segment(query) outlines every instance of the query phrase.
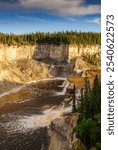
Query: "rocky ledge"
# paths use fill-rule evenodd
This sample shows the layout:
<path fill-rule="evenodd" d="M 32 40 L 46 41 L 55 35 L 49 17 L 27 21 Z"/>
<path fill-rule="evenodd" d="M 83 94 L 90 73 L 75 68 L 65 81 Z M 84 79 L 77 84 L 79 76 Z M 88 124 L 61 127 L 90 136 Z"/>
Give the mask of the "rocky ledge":
<path fill-rule="evenodd" d="M 74 138 L 73 128 L 75 127 L 78 117 L 78 114 L 74 113 L 72 115 L 72 113 L 67 115 L 62 118 L 58 118 L 53 121 L 52 122 L 49 128 L 49 133 L 50 139 L 49 150 L 72 150 L 73 148 L 74 140 L 75 136 Z"/>

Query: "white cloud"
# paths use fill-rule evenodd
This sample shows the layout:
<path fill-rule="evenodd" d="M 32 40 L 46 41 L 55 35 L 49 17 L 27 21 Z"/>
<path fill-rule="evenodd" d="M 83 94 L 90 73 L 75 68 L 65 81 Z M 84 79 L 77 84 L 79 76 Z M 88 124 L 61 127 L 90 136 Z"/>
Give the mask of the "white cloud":
<path fill-rule="evenodd" d="M 38 18 L 39 17 L 30 16 L 18 15 L 17 13 L 16 17 L 22 20 L 32 21 L 35 22 L 40 22 L 45 23 L 48 22 L 44 19 Z"/>
<path fill-rule="evenodd" d="M 93 18 L 95 19 L 87 20 L 85 21 L 87 22 L 96 24 L 100 24 L 101 22 L 101 18 Z"/>
<path fill-rule="evenodd" d="M 33 9 L 51 11 L 51 12 L 63 15 L 67 15 L 71 16 L 78 15 L 82 15 L 91 14 L 100 13 L 100 6 L 98 5 L 87 5 L 89 6 L 82 5 L 84 1 L 85 0 L 20 0 L 22 6 L 28 9 Z"/>
<path fill-rule="evenodd" d="M 78 19 L 73 16 L 69 17 L 71 16 L 67 16 L 61 15 L 62 18 L 68 21 L 73 22 L 78 22 L 80 20 Z"/>
<path fill-rule="evenodd" d="M 15 23 L 11 21 L 1 20 L 0 20 L 0 24 L 13 24 Z"/>
<path fill-rule="evenodd" d="M 0 9 L 11 9 L 15 10 L 13 9 L 24 10 L 31 10 L 29 11 L 33 10 L 33 11 L 37 10 L 41 10 L 48 11 L 52 13 L 55 13 L 59 15 L 71 16 L 82 15 L 95 14 L 99 14 L 100 12 L 100 5 L 84 5 L 84 1 L 86 0 L 16 0 L 19 2 L 16 4 L 17 3 L 7 4 L 7 7 L 4 7 L 4 1 L 1 3 L 0 1 Z"/>

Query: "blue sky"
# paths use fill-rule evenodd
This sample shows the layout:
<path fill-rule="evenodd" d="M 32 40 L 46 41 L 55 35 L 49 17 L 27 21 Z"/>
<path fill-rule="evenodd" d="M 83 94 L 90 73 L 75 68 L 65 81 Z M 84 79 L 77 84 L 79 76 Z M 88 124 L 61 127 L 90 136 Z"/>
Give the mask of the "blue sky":
<path fill-rule="evenodd" d="M 100 0 L 0 0 L 0 32 L 9 33 L 19 33 L 17 34 L 26 33 L 39 31 L 43 32 L 47 32 L 64 31 L 68 30 L 87 31 L 91 31 L 100 32 L 100 4 Z"/>

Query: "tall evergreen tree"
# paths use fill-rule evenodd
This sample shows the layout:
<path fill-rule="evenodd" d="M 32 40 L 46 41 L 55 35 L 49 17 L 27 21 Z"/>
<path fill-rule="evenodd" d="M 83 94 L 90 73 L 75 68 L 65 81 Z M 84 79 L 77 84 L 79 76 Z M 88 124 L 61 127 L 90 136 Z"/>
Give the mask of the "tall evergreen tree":
<path fill-rule="evenodd" d="M 90 83 L 88 79 L 87 74 L 85 78 L 85 83 L 84 96 L 84 113 L 85 117 L 89 117 L 87 116 L 91 113 L 89 111 L 90 103 Z"/>
<path fill-rule="evenodd" d="M 73 89 L 73 93 L 72 96 L 73 94 L 72 99 L 73 100 L 72 103 L 73 101 L 72 108 L 72 112 L 75 112 L 76 110 L 76 103 L 75 92 L 76 88 L 74 83 Z"/>
<path fill-rule="evenodd" d="M 97 113 L 100 113 L 101 111 L 101 84 L 100 80 L 96 74 L 93 84 L 93 86 L 91 92 L 91 101 L 92 105 L 91 108 L 91 112 L 93 115 Z"/>
<path fill-rule="evenodd" d="M 97 75 L 96 75 L 94 80 L 92 88 L 90 88 L 90 85 L 87 77 L 85 77 L 85 87 L 84 91 L 82 88 L 81 93 L 81 101 L 79 110 L 81 114 L 81 117 L 78 118 L 78 120 L 77 124 L 75 128 L 76 136 L 85 144 L 87 149 L 89 149 L 93 147 L 93 146 L 96 147 L 97 150 L 100 150 L 101 133 L 100 132 L 100 121 L 101 99 L 101 84 L 100 80 Z"/>
<path fill-rule="evenodd" d="M 88 79 L 86 75 L 85 80 L 85 88 L 83 89 L 81 89 L 81 94 L 80 103 L 79 110 L 85 118 L 89 117 L 94 118 L 95 114 L 100 113 L 101 109 L 101 84 L 100 80 L 99 80 L 97 75 L 96 75 L 93 83 L 93 87 L 91 88 L 90 89 L 90 84 Z"/>

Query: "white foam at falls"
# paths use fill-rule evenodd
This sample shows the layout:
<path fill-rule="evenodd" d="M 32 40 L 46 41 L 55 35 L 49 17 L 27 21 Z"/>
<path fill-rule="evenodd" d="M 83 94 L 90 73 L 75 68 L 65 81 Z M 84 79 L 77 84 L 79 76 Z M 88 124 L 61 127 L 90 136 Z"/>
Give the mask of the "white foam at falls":
<path fill-rule="evenodd" d="M 20 104 L 21 103 L 29 102 L 30 100 L 31 99 L 27 99 L 25 100 L 17 102 L 17 101 L 15 102 Z"/>
<path fill-rule="evenodd" d="M 63 89 L 62 93 L 65 94 L 66 90 L 69 85 L 69 81 L 67 79 L 65 82 L 65 85 Z"/>
<path fill-rule="evenodd" d="M 52 78 L 46 78 L 38 80 L 33 80 L 29 82 L 26 83 L 26 85 L 30 85 L 29 84 L 40 82 L 43 81 L 49 81 L 62 80 L 66 80 L 66 78 L 60 77 L 56 77 Z"/>
<path fill-rule="evenodd" d="M 51 81 L 55 80 L 53 81 L 58 80 L 64 80 L 67 78 L 57 77 L 55 78 L 47 78 L 38 80 L 34 80 L 26 83 L 20 86 L 13 88 L 10 90 L 1 94 L 0 93 L 0 98 L 4 96 L 8 95 L 12 93 L 15 93 L 19 91 L 23 88 L 27 86 L 28 85 L 39 82 L 44 81 Z"/>
<path fill-rule="evenodd" d="M 39 80 L 35 80 L 28 82 L 25 84 L 18 87 L 16 87 L 12 89 L 9 91 L 5 92 L 1 94 L 0 93 L 0 98 L 4 96 L 8 95 L 12 93 L 15 93 L 19 91 L 23 88 L 24 88 L 28 85 L 30 85 L 30 84 L 39 82 L 44 81 L 50 81 L 61 80 L 65 80 L 63 83 L 64 88 L 62 92 L 59 92 L 59 95 L 64 95 L 66 91 L 66 89 L 68 85 L 69 82 L 68 82 L 66 78 L 58 77 L 54 78 L 47 78 Z M 58 93 L 58 92 L 57 91 L 57 93 Z"/>
<path fill-rule="evenodd" d="M 69 86 L 69 81 L 66 79 L 63 84 L 64 86 L 63 90 L 61 91 L 63 92 L 56 92 L 56 95 L 65 95 L 67 87 Z"/>
<path fill-rule="evenodd" d="M 59 87 L 65 87 L 67 80 L 67 78 L 63 79 L 65 80 L 62 84 L 62 85 L 57 86 Z"/>
<path fill-rule="evenodd" d="M 16 119 L 14 120 L 16 121 L 11 121 L 3 124 L 4 128 L 6 129 L 7 133 L 16 132 L 27 132 L 27 131 L 41 127 L 49 126 L 52 121 L 57 118 L 61 118 L 64 116 L 62 116 L 63 114 L 71 112 L 72 108 L 71 106 L 70 106 L 66 108 L 65 108 L 61 106 L 57 107 L 59 108 L 55 108 L 53 107 L 42 112 L 44 114 L 40 115 L 24 116 L 20 116 L 20 118 Z M 16 118 L 16 115 L 11 115 L 10 117 Z"/>
<path fill-rule="evenodd" d="M 70 104 L 70 106 L 65 108 L 64 110 L 64 114 L 71 113 L 72 111 L 72 106 Z"/>

